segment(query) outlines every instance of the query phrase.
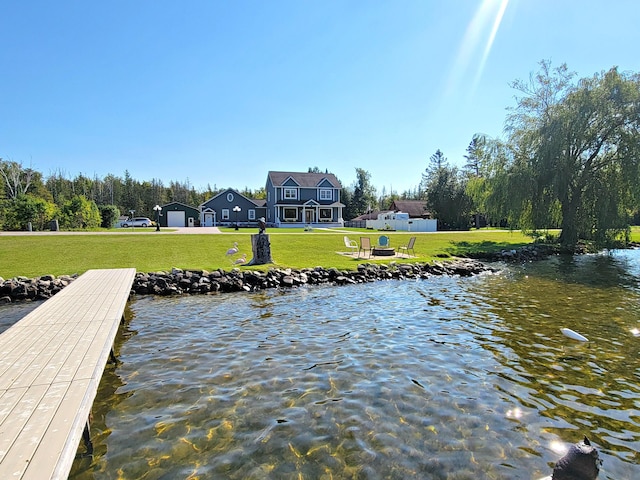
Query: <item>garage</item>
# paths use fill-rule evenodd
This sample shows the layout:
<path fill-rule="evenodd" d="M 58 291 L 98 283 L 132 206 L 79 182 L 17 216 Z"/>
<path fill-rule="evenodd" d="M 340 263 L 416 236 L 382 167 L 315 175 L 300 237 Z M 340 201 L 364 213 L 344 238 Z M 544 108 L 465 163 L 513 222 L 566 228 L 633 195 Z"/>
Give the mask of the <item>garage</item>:
<path fill-rule="evenodd" d="M 185 215 L 185 211 L 166 211 L 167 217 L 167 227 L 186 227 Z"/>
<path fill-rule="evenodd" d="M 159 223 L 161 227 L 172 227 L 176 228 L 189 227 L 194 227 L 199 225 L 199 209 L 179 202 L 172 202 L 161 206 L 160 207 Z"/>

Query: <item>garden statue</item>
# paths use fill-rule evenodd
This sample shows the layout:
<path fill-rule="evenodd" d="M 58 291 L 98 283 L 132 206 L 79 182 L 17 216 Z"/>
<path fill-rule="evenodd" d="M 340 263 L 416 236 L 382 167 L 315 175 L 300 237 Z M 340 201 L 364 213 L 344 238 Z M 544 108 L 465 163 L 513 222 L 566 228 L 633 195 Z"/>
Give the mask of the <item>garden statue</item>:
<path fill-rule="evenodd" d="M 271 263 L 273 262 L 271 255 L 269 236 L 265 234 L 266 226 L 265 218 L 261 217 L 258 222 L 259 230 L 259 234 L 251 236 L 253 256 L 252 260 L 247 265 L 261 265 Z"/>

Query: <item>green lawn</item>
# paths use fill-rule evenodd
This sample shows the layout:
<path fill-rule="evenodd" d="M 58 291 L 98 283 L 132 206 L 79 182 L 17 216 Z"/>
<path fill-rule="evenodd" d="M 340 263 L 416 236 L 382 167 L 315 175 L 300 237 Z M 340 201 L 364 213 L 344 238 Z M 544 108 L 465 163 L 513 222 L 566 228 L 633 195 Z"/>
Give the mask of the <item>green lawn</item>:
<path fill-rule="evenodd" d="M 0 236 L 0 277 L 7 278 L 20 275 L 30 277 L 51 274 L 55 275 L 81 273 L 89 269 L 133 267 L 142 272 L 166 270 L 176 267 L 184 269 L 228 270 L 235 267 L 225 253 L 237 241 L 241 253 L 247 253 L 247 261 L 252 258 L 250 235 L 256 231 L 228 229 L 221 234 L 184 234 L 158 233 L 150 230 L 133 233 L 72 235 L 61 232 L 51 235 Z M 291 229 L 269 229 L 271 249 L 275 266 L 297 268 L 320 266 L 351 270 L 364 261 L 387 263 L 393 259 L 358 260 L 336 253 L 346 251 L 343 240 L 344 231 L 315 230 L 311 232 Z M 515 248 L 531 242 L 530 238 L 519 232 L 481 230 L 468 232 L 422 233 L 389 232 L 391 245 L 396 247 L 407 243 L 411 235 L 418 236 L 415 246 L 417 258 L 409 260 L 424 262 L 440 257 L 453 256 L 472 251 Z M 346 229 L 350 237 L 359 243 L 361 236 L 368 236 L 375 243 L 380 232 Z M 271 266 L 260 266 L 265 270 Z"/>

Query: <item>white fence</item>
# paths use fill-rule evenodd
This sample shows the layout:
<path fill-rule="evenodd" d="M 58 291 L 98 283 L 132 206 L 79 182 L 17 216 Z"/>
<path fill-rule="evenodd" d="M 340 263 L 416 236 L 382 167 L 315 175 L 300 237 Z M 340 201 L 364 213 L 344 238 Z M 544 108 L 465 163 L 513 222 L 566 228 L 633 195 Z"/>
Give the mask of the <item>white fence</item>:
<path fill-rule="evenodd" d="M 437 219 L 382 219 L 378 218 L 377 220 L 366 220 L 366 226 L 368 229 L 381 230 L 390 230 L 416 232 L 437 232 Z"/>

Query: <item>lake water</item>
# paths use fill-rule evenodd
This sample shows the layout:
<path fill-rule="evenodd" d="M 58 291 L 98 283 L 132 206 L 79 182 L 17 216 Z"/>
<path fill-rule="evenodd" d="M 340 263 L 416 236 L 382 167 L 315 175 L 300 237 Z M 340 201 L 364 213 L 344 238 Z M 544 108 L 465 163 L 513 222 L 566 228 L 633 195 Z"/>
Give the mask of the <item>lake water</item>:
<path fill-rule="evenodd" d="M 503 269 L 502 273 L 468 278 L 435 277 L 420 281 L 392 281 L 342 287 L 312 287 L 283 291 L 176 298 L 142 297 L 130 303 L 129 321 L 115 345 L 121 364 L 107 367 L 93 411 L 94 458 L 77 458 L 70 478 L 77 479 L 475 479 L 535 479 L 549 474 L 566 447 L 587 435 L 598 448 L 603 464 L 599 479 L 640 479 L 640 251 L 625 251 L 614 254 L 560 258 Z M 579 343 L 561 335 L 561 327 L 572 328 L 589 338 L 589 343 Z"/>

